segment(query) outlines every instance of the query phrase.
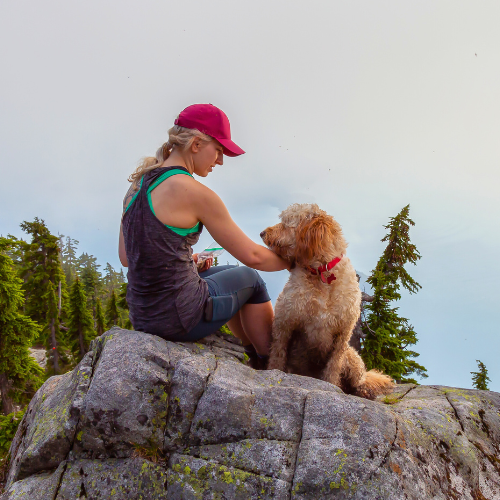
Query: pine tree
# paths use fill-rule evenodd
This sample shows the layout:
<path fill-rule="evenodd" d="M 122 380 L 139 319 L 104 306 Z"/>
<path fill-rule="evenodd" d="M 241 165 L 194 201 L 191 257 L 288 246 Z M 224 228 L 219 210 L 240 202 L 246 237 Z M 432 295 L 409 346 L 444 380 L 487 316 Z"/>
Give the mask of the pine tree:
<path fill-rule="evenodd" d="M 20 274 L 22 267 L 23 258 L 24 254 L 22 243 L 24 243 L 23 241 L 10 234 L 8 234 L 6 239 L 8 240 L 8 247 L 4 250 L 4 254 L 8 256 L 12 259 L 14 266 L 15 270 Z"/>
<path fill-rule="evenodd" d="M 74 280 L 77 275 L 77 262 L 76 251 L 79 244 L 79 241 L 67 236 L 64 242 L 64 235 L 59 235 L 60 256 L 62 264 L 62 268 L 66 278 L 67 285 L 71 286 Z"/>
<path fill-rule="evenodd" d="M 133 328 L 129 315 L 129 308 L 128 303 L 126 298 L 127 290 L 127 283 L 121 283 L 119 290 L 117 303 L 118 307 L 122 310 L 122 324 L 123 328 L 132 330 Z"/>
<path fill-rule="evenodd" d="M 105 287 L 108 291 L 109 292 L 116 289 L 117 287 L 117 274 L 111 264 L 107 263 L 106 263 L 104 270 L 103 282 Z"/>
<path fill-rule="evenodd" d="M 368 369 L 378 369 L 383 371 L 399 382 L 417 382 L 408 376 L 415 373 L 421 377 L 427 377 L 426 369 L 414 360 L 419 354 L 406 348 L 417 343 L 417 335 L 408 319 L 398 316 L 398 307 L 391 307 L 391 302 L 398 301 L 401 297 L 399 291 L 401 286 L 412 294 L 417 292 L 421 287 L 409 274 L 404 267 L 408 262 L 415 264 L 421 257 L 415 245 L 410 242 L 409 228 L 415 224 L 409 217 L 409 204 L 396 217 L 390 218 L 389 224 L 384 227 L 390 231 L 382 240 L 388 244 L 371 275 L 367 280 L 374 290 L 373 301 L 365 306 L 369 313 L 364 329 L 365 337 L 361 354 Z"/>
<path fill-rule="evenodd" d="M 109 297 L 106 308 L 106 312 L 105 315 L 108 329 L 114 325 L 119 325 L 120 321 L 119 320 L 119 314 L 117 304 L 117 300 L 116 291 L 112 290 Z"/>
<path fill-rule="evenodd" d="M 22 290 L 22 280 L 17 277 L 13 260 L 5 253 L 16 243 L 6 238 L 0 237 L 0 388 L 2 403 L 2 412 L 6 415 L 13 412 L 13 400 L 16 396 L 13 392 L 17 389 L 21 394 L 35 391 L 42 383 L 40 376 L 44 373 L 29 353 L 29 348 L 34 338 L 38 335 L 40 328 L 35 322 L 20 312 L 24 302 L 24 298 Z M 17 397 L 18 400 L 23 398 Z"/>
<path fill-rule="evenodd" d="M 481 390 L 489 390 L 488 386 L 488 382 L 492 382 L 488 376 L 488 371 L 485 365 L 479 360 L 477 360 L 479 372 L 469 372 L 473 375 L 472 379 L 474 388 Z"/>
<path fill-rule="evenodd" d="M 19 244 L 23 253 L 23 259 L 21 273 L 21 277 L 24 281 L 24 287 L 26 300 L 25 313 L 42 326 L 47 323 L 47 314 L 51 297 L 49 292 L 50 284 L 57 294 L 57 306 L 64 319 L 67 300 L 66 282 L 59 257 L 59 243 L 58 238 L 50 233 L 43 220 L 37 218 L 32 222 L 23 222 L 20 227 L 33 238 L 30 243 L 20 240 Z"/>
<path fill-rule="evenodd" d="M 81 281 L 87 298 L 87 306 L 92 312 L 94 319 L 96 315 L 96 302 L 102 289 L 102 285 L 101 276 L 97 268 L 100 267 L 97 265 L 83 267 L 80 272 Z"/>
<path fill-rule="evenodd" d="M 82 282 L 76 277 L 70 290 L 69 305 L 68 338 L 71 344 L 71 349 L 75 356 L 80 360 L 88 350 L 89 343 L 95 336 L 95 332 L 93 328 L 93 319 L 87 307 L 87 299 L 83 287 Z"/>
<path fill-rule="evenodd" d="M 117 274 L 117 281 L 120 285 L 126 282 L 125 276 L 123 270 L 123 268 L 120 268 L 120 273 Z"/>
<path fill-rule="evenodd" d="M 47 352 L 48 364 L 52 362 L 53 368 L 53 373 L 58 375 L 61 371 L 61 365 L 60 360 L 62 352 L 65 346 L 64 343 L 63 334 L 60 328 L 58 301 L 53 284 L 49 280 L 45 296 L 43 297 L 44 301 L 47 305 L 47 309 L 45 326 L 42 333 L 42 340 Z"/>
<path fill-rule="evenodd" d="M 97 297 L 96 304 L 95 327 L 96 333 L 97 331 L 97 336 L 101 336 L 103 334 L 106 327 L 106 321 L 105 316 L 102 309 L 101 299 Z"/>

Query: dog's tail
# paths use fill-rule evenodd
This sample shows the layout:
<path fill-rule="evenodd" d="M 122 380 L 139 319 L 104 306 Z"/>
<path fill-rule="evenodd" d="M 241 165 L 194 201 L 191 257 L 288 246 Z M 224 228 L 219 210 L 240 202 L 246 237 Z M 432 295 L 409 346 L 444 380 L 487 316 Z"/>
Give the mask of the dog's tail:
<path fill-rule="evenodd" d="M 356 389 L 356 395 L 362 397 L 373 400 L 379 395 L 389 393 L 395 385 L 394 381 L 388 376 L 377 370 L 369 370 L 365 375 L 360 385 Z"/>

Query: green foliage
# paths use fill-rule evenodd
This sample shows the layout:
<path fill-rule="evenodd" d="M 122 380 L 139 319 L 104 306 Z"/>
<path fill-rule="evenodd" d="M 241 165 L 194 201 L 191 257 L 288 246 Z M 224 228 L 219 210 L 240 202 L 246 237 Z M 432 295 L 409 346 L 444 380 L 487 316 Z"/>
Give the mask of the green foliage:
<path fill-rule="evenodd" d="M 124 281 L 123 271 L 117 273 L 111 265 L 107 263 L 104 269 L 104 273 L 103 282 L 105 288 L 109 291 L 118 289 L 121 283 L 125 282 Z"/>
<path fill-rule="evenodd" d="M 390 232 L 380 241 L 388 243 L 382 257 L 377 264 L 377 268 L 393 279 L 394 287 L 398 280 L 403 287 L 411 293 L 416 293 L 421 287 L 409 274 L 404 267 L 405 264 L 410 263 L 415 265 L 421 256 L 415 245 L 410 242 L 409 231 L 410 227 L 415 225 L 413 221 L 409 218 L 409 205 L 406 205 L 396 217 L 391 217 L 388 225 L 383 227 Z"/>
<path fill-rule="evenodd" d="M 40 329 L 39 325 L 21 312 L 24 304 L 24 298 L 22 288 L 22 281 L 18 278 L 12 258 L 4 253 L 16 243 L 12 240 L 0 237 L 0 384 L 3 412 L 10 413 L 12 409 L 13 390 L 19 390 L 17 399 L 22 401 L 28 395 L 34 393 L 41 383 L 41 377 L 43 372 L 29 353 L 29 349 L 34 339 L 39 333 Z"/>
<path fill-rule="evenodd" d="M 229 335 L 233 336 L 232 332 L 227 325 L 228 324 L 224 324 L 219 330 L 223 333 L 225 333 Z"/>
<path fill-rule="evenodd" d="M 102 309 L 101 299 L 99 297 L 96 301 L 95 327 L 97 335 L 98 336 L 102 335 L 104 333 L 106 326 L 106 321 L 103 310 Z"/>
<path fill-rule="evenodd" d="M 79 241 L 67 236 L 64 242 L 64 235 L 60 235 L 59 238 L 60 258 L 62 263 L 62 268 L 65 275 L 68 286 L 72 286 L 71 285 L 76 277 L 76 271 L 77 261 L 76 252 L 79 242 Z"/>
<path fill-rule="evenodd" d="M 400 300 L 401 296 L 399 291 L 401 286 L 411 293 L 416 293 L 421 287 L 409 274 L 403 266 L 409 262 L 415 265 L 421 256 L 415 246 L 410 242 L 409 228 L 415 224 L 409 217 L 409 204 L 396 217 L 390 218 L 390 223 L 384 227 L 390 231 L 381 241 L 388 243 L 382 255 L 367 281 L 372 287 L 374 291 L 374 300 L 364 307 L 370 312 L 363 330 L 366 336 L 363 345 L 361 355 L 368 369 L 378 369 L 400 382 L 417 382 L 409 375 L 416 374 L 421 377 L 427 377 L 426 369 L 414 360 L 419 354 L 407 348 L 417 343 L 417 335 L 408 319 L 398 316 L 398 307 L 391 307 L 391 303 Z"/>
<path fill-rule="evenodd" d="M 112 327 L 114 325 L 120 326 L 120 316 L 118 310 L 117 302 L 117 298 L 115 290 L 112 290 L 110 294 L 107 302 L 105 316 L 106 320 L 106 324 L 108 328 Z"/>
<path fill-rule="evenodd" d="M 128 330 L 133 330 L 133 327 L 129 317 L 129 309 L 126 297 L 127 291 L 127 283 L 122 283 L 120 286 L 118 295 L 117 304 L 121 311 L 121 321 L 123 328 L 130 329 Z"/>
<path fill-rule="evenodd" d="M 41 339 L 47 351 L 47 368 L 50 373 L 58 374 L 61 373 L 62 366 L 61 361 L 64 365 L 68 364 L 67 355 L 67 348 L 63 332 L 60 327 L 58 301 L 54 286 L 49 280 L 47 287 L 47 293 L 43 296 L 44 302 L 47 306 L 46 321 L 42 333 Z"/>
<path fill-rule="evenodd" d="M 13 439 L 17 430 L 18 426 L 22 419 L 24 413 L 24 409 L 18 412 L 9 414 L 4 416 L 0 414 L 0 495 L 4 492 L 3 487 L 9 468 L 9 450 Z"/>
<path fill-rule="evenodd" d="M 95 336 L 95 332 L 93 326 L 93 319 L 91 314 L 87 307 L 87 300 L 83 285 L 79 278 L 76 277 L 71 287 L 69 301 L 68 335 L 71 349 L 77 360 L 80 360 L 88 350 L 89 343 Z"/>
<path fill-rule="evenodd" d="M 87 306 L 92 312 L 95 317 L 95 312 L 96 302 L 101 292 L 103 287 L 100 274 L 96 267 L 92 267 L 88 266 L 81 269 L 80 272 L 80 277 L 87 299 Z"/>
<path fill-rule="evenodd" d="M 488 376 L 488 371 L 486 367 L 480 360 L 477 360 L 479 372 L 470 372 L 472 375 L 473 387 L 480 390 L 489 390 L 488 386 L 488 382 L 492 382 Z"/>
<path fill-rule="evenodd" d="M 111 294 L 111 290 L 118 290 L 125 282 L 124 270 L 116 271 L 108 263 L 103 276 L 99 270 L 96 257 L 87 253 L 78 254 L 79 241 L 68 236 L 61 235 L 57 237 L 51 234 L 43 220 L 36 218 L 32 221 L 24 221 L 20 226 L 30 238 L 26 241 L 10 236 L 3 239 L 0 268 L 4 270 L 8 257 L 9 280 L 14 276 L 19 278 L 15 286 L 19 287 L 19 297 L 13 300 L 16 305 L 7 311 L 2 306 L 2 293 L 12 292 L 12 284 L 0 270 L 0 370 L 3 362 L 7 375 L 0 371 L 0 386 L 4 388 L 4 401 L 12 407 L 13 402 L 23 404 L 40 384 L 43 371 L 29 354 L 28 347 L 42 344 L 47 350 L 47 375 L 63 372 L 73 367 L 88 347 L 89 341 L 96 333 L 103 334 L 107 321 L 103 312 L 103 303 Z M 129 327 L 128 308 L 118 309 L 112 305 L 108 313 L 112 322 Z M 8 325 L 4 327 L 2 322 L 6 317 Z M 82 296 L 86 296 L 86 302 L 82 303 Z M 10 353 L 3 357 L 2 351 Z M 72 293 L 68 295 L 68 284 Z"/>
<path fill-rule="evenodd" d="M 59 288 L 61 297 L 61 313 L 64 318 L 67 299 L 66 282 L 59 257 L 59 239 L 50 233 L 43 220 L 37 218 L 32 222 L 23 222 L 20 227 L 32 237 L 30 244 L 19 239 L 18 243 L 23 253 L 21 277 L 24 281 L 24 287 L 26 299 L 25 313 L 40 324 L 47 324 L 47 315 L 49 308 L 49 302 L 52 298 L 49 289 L 56 289 L 59 297 Z"/>
<path fill-rule="evenodd" d="M 6 415 L 0 415 L 0 457 L 3 457 L 8 454 L 11 443 L 14 437 L 18 427 L 24 415 L 25 409 L 15 412 Z"/>
<path fill-rule="evenodd" d="M 108 262 L 102 272 L 98 269 L 101 267 L 97 262 L 97 258 L 92 255 L 85 252 L 76 258 L 77 248 L 79 241 L 66 236 L 65 243 L 62 236 L 60 237 L 61 245 L 61 258 L 65 274 L 69 282 L 70 277 L 72 284 L 76 277 L 79 277 L 84 289 L 87 299 L 87 308 L 91 311 L 96 331 L 98 335 L 102 334 L 106 326 L 103 320 L 102 305 L 104 301 L 108 301 L 112 290 L 118 291 L 125 282 L 125 276 L 122 268 L 118 273 Z M 121 313 L 123 323 L 127 322 L 128 314 L 125 309 Z M 96 304 L 100 302 L 99 306 Z"/>

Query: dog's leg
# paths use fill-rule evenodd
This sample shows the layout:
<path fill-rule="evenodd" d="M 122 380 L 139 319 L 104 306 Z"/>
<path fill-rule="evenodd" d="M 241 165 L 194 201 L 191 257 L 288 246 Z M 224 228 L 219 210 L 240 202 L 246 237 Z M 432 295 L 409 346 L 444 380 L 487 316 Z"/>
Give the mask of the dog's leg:
<path fill-rule="evenodd" d="M 278 315 L 274 318 L 272 329 L 272 341 L 269 358 L 268 367 L 269 370 L 274 369 L 285 371 L 287 363 L 288 349 L 295 325 L 287 318 Z"/>
<path fill-rule="evenodd" d="M 366 373 L 366 369 L 363 361 L 355 349 L 350 346 L 346 349 L 345 353 L 341 377 L 341 389 L 348 394 L 354 394 L 363 381 Z"/>
<path fill-rule="evenodd" d="M 324 380 L 340 387 L 341 382 L 340 377 L 344 367 L 346 353 L 349 347 L 349 340 L 352 334 L 353 328 L 358 318 L 354 318 L 350 323 L 344 325 L 344 327 L 335 333 L 333 337 L 333 348 L 327 363 L 321 377 Z"/>
<path fill-rule="evenodd" d="M 331 353 L 326 365 L 322 373 L 321 379 L 339 387 L 340 387 L 340 375 L 342 371 L 347 346 L 345 344 L 341 346 L 335 346 Z"/>

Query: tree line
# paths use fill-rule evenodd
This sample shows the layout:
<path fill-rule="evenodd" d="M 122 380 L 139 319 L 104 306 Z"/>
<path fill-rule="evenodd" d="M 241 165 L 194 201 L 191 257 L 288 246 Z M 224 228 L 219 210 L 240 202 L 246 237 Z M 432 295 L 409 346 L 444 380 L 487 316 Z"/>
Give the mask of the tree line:
<path fill-rule="evenodd" d="M 79 241 L 68 236 L 51 234 L 43 220 L 36 218 L 31 222 L 20 223 L 27 236 L 26 241 L 12 236 L 0 237 L 0 389 L 3 415 L 11 413 L 15 404 L 23 406 L 48 376 L 63 373 L 73 368 L 88 351 L 91 340 L 113 325 L 131 329 L 126 298 L 126 283 L 122 268 L 117 272 L 109 263 L 101 270 L 96 258 L 88 253 L 78 254 Z M 422 256 L 410 239 L 409 232 L 414 223 L 409 216 L 409 204 L 384 226 L 387 232 L 382 241 L 387 243 L 382 255 L 367 280 L 373 290 L 373 296 L 363 295 L 364 300 L 356 337 L 356 345 L 368 369 L 379 369 L 399 383 L 417 383 L 415 376 L 427 378 L 427 369 L 416 361 L 419 355 L 414 348 L 418 340 L 416 331 L 408 319 L 400 316 L 396 304 L 401 298 L 402 289 L 414 295 L 422 288 L 410 275 L 405 266 L 409 264 L 415 265 Z M 489 379 L 485 365 L 478 360 L 479 372 L 472 372 L 474 388 L 487 389 Z M 30 347 L 44 348 L 47 356 L 47 367 L 45 373 L 30 355 Z"/>
<path fill-rule="evenodd" d="M 63 373 L 73 368 L 88 351 L 91 340 L 115 324 L 126 328 L 130 327 L 126 297 L 126 284 L 123 270 L 116 271 L 108 262 L 102 272 L 95 256 L 84 253 L 78 256 L 78 241 L 68 236 L 51 234 L 43 220 L 36 218 L 31 222 L 24 221 L 20 226 L 27 236 L 26 240 L 9 235 L 0 239 L 0 390 L 2 402 L 2 413 L 7 414 L 13 411 L 15 403 L 21 405 L 28 401 L 44 380 L 51 375 Z M 46 349 L 47 368 L 45 373 L 30 355 L 30 347 Z"/>

